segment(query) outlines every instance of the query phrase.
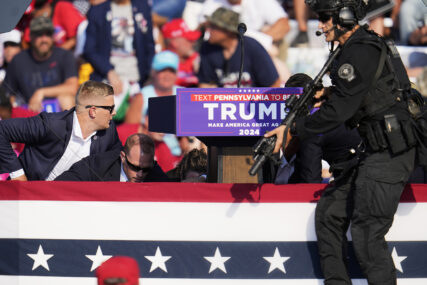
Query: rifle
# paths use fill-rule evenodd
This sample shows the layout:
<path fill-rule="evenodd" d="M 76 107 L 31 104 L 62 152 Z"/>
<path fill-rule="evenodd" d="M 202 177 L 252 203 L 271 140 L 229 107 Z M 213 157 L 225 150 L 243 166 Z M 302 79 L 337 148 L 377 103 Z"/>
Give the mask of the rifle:
<path fill-rule="evenodd" d="M 304 91 L 298 98 L 295 94 L 291 96 L 286 100 L 287 116 L 281 123 L 281 125 L 286 125 L 283 143 L 283 150 L 285 147 L 286 139 L 289 127 L 291 126 L 297 117 L 301 117 L 307 115 L 307 111 L 311 108 L 314 102 L 314 96 L 316 91 L 322 87 L 322 79 L 323 77 L 329 69 L 331 64 L 337 56 L 341 49 L 339 45 L 335 50 L 331 52 L 328 59 L 321 70 L 313 80 L 304 87 Z M 250 176 L 254 176 L 262 166 L 266 162 L 268 158 L 272 159 L 277 162 L 278 160 L 273 154 L 274 148 L 277 140 L 276 136 L 267 137 L 263 137 L 257 141 L 253 148 L 254 156 L 254 163 L 249 171 Z"/>

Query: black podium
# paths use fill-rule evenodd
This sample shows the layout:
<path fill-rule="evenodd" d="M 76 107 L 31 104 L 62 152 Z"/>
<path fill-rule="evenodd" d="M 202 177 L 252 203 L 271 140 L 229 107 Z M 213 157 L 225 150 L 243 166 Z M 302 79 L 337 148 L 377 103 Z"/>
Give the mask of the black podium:
<path fill-rule="evenodd" d="M 259 138 L 252 136 L 238 137 L 216 136 L 204 136 L 194 135 L 200 140 L 208 146 L 208 174 L 207 181 L 215 183 L 258 183 L 262 182 L 262 173 L 255 176 L 250 176 L 248 172 L 253 163 L 252 154 L 252 147 Z M 176 96 L 165 96 L 163 97 L 150 98 L 148 111 L 149 121 L 149 130 L 153 132 L 169 133 L 176 134 L 177 119 L 176 106 Z"/>
<path fill-rule="evenodd" d="M 246 87 L 242 88 L 177 88 L 177 96 L 166 96 L 149 99 L 148 113 L 149 117 L 149 130 L 153 132 L 171 133 L 180 136 L 195 136 L 208 146 L 208 181 L 222 183 L 263 183 L 272 181 L 272 177 L 269 164 L 264 164 L 264 169 L 259 171 L 256 176 L 251 176 L 247 173 L 253 164 L 253 154 L 252 147 L 264 133 L 277 127 L 286 116 L 286 100 L 291 96 L 301 94 L 304 88 L 275 88 Z"/>

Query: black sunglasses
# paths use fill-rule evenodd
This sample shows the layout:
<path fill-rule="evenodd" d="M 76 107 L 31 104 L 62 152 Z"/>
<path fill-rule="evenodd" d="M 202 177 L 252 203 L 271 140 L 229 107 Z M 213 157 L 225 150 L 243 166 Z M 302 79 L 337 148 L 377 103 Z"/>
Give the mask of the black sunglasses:
<path fill-rule="evenodd" d="M 94 105 L 88 105 L 84 108 L 89 108 L 93 107 L 100 108 L 107 110 L 110 112 L 111 115 L 115 107 L 115 105 L 108 106 Z"/>
<path fill-rule="evenodd" d="M 53 35 L 53 31 L 47 30 L 49 31 L 42 31 L 32 32 L 31 35 L 32 36 L 35 38 L 39 37 L 44 36 L 52 37 Z"/>
<path fill-rule="evenodd" d="M 137 166 L 129 162 L 129 160 L 128 160 L 126 155 L 125 154 L 125 159 L 127 164 L 131 170 L 137 172 L 141 171 L 145 173 L 149 172 L 154 168 L 152 167 L 143 167 Z"/>

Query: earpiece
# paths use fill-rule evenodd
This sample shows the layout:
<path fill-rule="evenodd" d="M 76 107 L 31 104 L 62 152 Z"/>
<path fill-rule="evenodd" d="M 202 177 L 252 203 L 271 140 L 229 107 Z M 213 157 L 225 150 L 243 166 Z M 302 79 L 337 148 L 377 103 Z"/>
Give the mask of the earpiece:
<path fill-rule="evenodd" d="M 354 13 L 350 7 L 344 7 L 340 9 L 338 17 L 339 17 L 339 24 L 343 26 L 352 26 L 358 23 Z"/>

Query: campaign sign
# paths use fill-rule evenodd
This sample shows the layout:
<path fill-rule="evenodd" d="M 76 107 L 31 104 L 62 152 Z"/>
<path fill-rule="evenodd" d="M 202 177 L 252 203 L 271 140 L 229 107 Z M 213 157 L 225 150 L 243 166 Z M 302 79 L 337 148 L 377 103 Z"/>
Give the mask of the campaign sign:
<path fill-rule="evenodd" d="M 42 102 L 42 111 L 49 113 L 58 112 L 62 111 L 61 110 L 58 99 L 54 98 L 52 99 L 44 99 Z M 28 110 L 28 104 L 24 104 L 20 106 Z"/>
<path fill-rule="evenodd" d="M 254 88 L 178 88 L 176 99 L 176 112 L 177 116 L 176 127 L 176 136 L 261 136 L 267 131 L 271 130 L 280 125 L 281 121 L 286 117 L 286 107 L 285 100 L 289 98 L 292 94 L 301 94 L 304 88 Z"/>

